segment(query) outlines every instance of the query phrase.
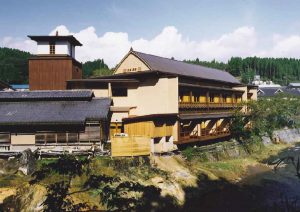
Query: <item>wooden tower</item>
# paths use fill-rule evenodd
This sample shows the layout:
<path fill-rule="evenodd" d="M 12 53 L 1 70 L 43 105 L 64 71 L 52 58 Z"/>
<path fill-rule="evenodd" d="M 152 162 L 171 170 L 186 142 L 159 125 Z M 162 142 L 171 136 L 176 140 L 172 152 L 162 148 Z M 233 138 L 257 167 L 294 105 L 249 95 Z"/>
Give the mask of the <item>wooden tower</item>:
<path fill-rule="evenodd" d="M 71 35 L 67 36 L 59 36 L 57 32 L 55 36 L 27 36 L 37 42 L 37 53 L 35 57 L 29 59 L 29 90 L 65 90 L 67 87 L 66 81 L 73 79 L 82 79 L 82 64 L 75 59 L 75 46 L 83 46 L 75 37 Z"/>

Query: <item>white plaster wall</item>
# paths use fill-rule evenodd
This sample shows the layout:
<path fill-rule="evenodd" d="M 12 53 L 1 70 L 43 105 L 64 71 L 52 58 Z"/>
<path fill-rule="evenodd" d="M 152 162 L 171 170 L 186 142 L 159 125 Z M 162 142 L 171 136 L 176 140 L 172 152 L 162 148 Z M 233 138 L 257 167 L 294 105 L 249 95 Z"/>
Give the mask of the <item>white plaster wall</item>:
<path fill-rule="evenodd" d="M 177 149 L 177 147 L 173 142 L 173 138 L 172 136 L 170 137 L 166 137 L 156 138 L 160 141 L 157 143 L 156 142 L 155 144 L 154 139 L 151 139 L 150 149 L 151 153 L 161 153 L 173 151 Z"/>
<path fill-rule="evenodd" d="M 63 41 L 59 41 L 55 43 L 55 54 L 71 55 L 70 54 L 70 46 L 69 42 Z"/>
<path fill-rule="evenodd" d="M 72 47 L 69 42 L 65 41 L 57 41 L 59 42 L 55 42 L 55 54 L 59 54 L 70 55 L 71 51 L 71 48 L 74 48 L 72 51 L 73 57 L 74 59 L 75 57 L 75 49 L 76 48 Z M 50 54 L 50 49 L 49 42 L 44 42 L 38 42 L 37 45 L 37 54 Z"/>
<path fill-rule="evenodd" d="M 113 112 L 111 120 L 111 122 L 122 122 L 123 117 L 124 118 L 127 118 L 128 116 L 128 112 Z"/>
<path fill-rule="evenodd" d="M 49 42 L 38 42 L 37 45 L 37 54 L 49 54 Z"/>
<path fill-rule="evenodd" d="M 142 115 L 157 114 L 174 113 L 178 113 L 178 78 L 159 78 L 155 85 L 140 85 L 136 90 L 135 95 L 131 98 L 135 98 L 136 109 L 132 115 Z"/>
<path fill-rule="evenodd" d="M 137 70 L 133 72 L 139 71 L 143 71 L 148 70 L 150 69 L 139 59 L 134 55 L 133 54 L 129 54 L 127 58 L 122 62 L 116 70 L 115 74 L 127 72 L 132 72 L 134 68 Z M 127 70 L 130 69 L 129 71 Z"/>
<path fill-rule="evenodd" d="M 94 92 L 95 97 L 109 97 L 109 93 L 108 89 L 95 89 L 91 90 Z"/>
<path fill-rule="evenodd" d="M 21 145 L 28 144 L 35 144 L 35 135 L 29 134 L 31 135 L 17 134 L 11 134 L 11 144 L 14 145 L 18 145 L 23 144 Z"/>
<path fill-rule="evenodd" d="M 154 79 L 152 78 L 142 83 L 137 87 L 128 87 L 128 97 L 112 97 L 114 106 L 132 107 L 137 107 L 129 111 L 131 112 L 129 115 L 139 116 L 155 114 L 178 113 L 178 78 L 164 78 Z M 97 91 L 94 95 L 105 95 L 104 91 Z"/>
<path fill-rule="evenodd" d="M 250 88 L 249 93 L 252 93 L 251 100 L 253 100 L 257 101 L 257 89 L 251 89 Z"/>

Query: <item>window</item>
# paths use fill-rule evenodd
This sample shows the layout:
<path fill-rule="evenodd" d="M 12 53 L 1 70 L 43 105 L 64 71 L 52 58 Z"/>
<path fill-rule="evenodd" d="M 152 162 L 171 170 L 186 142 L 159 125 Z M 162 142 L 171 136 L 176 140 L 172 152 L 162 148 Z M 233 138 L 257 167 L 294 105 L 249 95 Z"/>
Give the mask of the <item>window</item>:
<path fill-rule="evenodd" d="M 50 43 L 50 54 L 55 54 L 55 43 Z"/>
<path fill-rule="evenodd" d="M 115 97 L 124 97 L 128 95 L 127 90 L 127 88 L 112 88 L 112 96 Z"/>

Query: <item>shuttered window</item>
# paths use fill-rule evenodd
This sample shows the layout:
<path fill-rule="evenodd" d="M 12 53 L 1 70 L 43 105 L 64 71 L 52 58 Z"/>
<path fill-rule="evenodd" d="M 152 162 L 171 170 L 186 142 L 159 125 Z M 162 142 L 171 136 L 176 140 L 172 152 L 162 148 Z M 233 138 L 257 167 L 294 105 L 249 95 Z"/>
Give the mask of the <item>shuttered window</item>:
<path fill-rule="evenodd" d="M 50 54 L 55 54 L 55 43 L 50 43 Z"/>

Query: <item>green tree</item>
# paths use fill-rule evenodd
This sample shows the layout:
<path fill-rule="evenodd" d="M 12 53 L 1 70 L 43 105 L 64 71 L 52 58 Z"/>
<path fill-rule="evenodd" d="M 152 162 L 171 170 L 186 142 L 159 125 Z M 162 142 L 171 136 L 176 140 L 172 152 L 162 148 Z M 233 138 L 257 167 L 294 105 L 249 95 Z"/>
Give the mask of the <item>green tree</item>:
<path fill-rule="evenodd" d="M 93 76 L 94 76 L 94 71 L 96 74 L 100 74 L 100 77 L 101 76 L 106 74 L 101 74 L 101 73 L 106 73 L 107 76 L 110 73 L 112 73 L 112 71 L 110 71 L 109 67 L 105 64 L 103 59 L 99 59 L 92 61 L 88 61 L 84 63 L 83 64 L 83 77 L 86 78 Z M 102 71 L 100 72 L 99 71 L 100 69 Z M 96 71 L 97 69 L 98 71 Z"/>

